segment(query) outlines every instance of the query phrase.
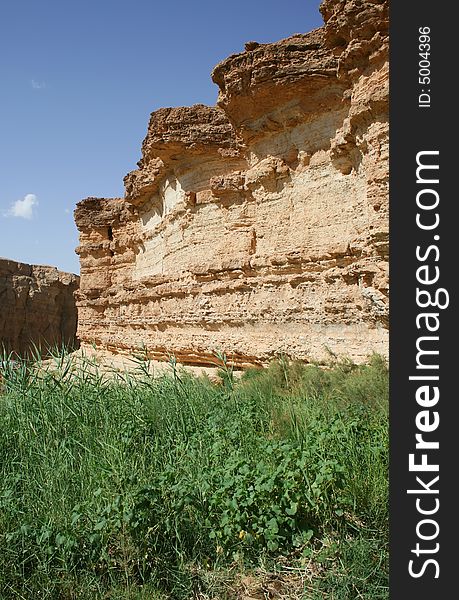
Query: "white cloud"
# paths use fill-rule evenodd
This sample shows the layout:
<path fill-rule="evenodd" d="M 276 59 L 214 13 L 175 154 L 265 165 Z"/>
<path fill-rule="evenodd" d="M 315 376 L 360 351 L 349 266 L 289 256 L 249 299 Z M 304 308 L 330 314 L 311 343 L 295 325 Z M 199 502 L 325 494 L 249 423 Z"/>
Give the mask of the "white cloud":
<path fill-rule="evenodd" d="M 23 199 L 20 199 L 13 203 L 6 215 L 9 216 L 27 219 L 32 219 L 34 215 L 34 209 L 38 204 L 37 198 L 35 194 L 26 194 Z"/>
<path fill-rule="evenodd" d="M 43 89 L 47 86 L 46 85 L 45 82 L 42 81 L 40 82 L 33 79 L 30 82 L 31 85 L 33 89 L 38 89 L 36 90 Z"/>

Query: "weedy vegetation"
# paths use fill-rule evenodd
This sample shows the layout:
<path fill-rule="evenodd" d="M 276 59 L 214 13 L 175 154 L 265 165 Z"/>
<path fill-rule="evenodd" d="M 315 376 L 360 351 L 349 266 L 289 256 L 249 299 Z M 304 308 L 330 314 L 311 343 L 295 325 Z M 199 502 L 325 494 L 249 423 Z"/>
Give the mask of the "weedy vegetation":
<path fill-rule="evenodd" d="M 139 357 L 136 373 L 103 373 L 90 359 L 76 360 L 57 352 L 50 367 L 3 357 L 0 372 L 0 599 L 57 599 L 61 600 L 232 598 L 243 597 L 243 576 L 262 581 L 266 575 L 285 583 L 291 575 L 296 588 L 276 597 L 320 600 L 383 599 L 388 598 L 388 376 L 386 362 L 375 354 L 365 366 L 342 360 L 327 368 L 290 362 L 284 356 L 263 370 L 249 370 L 236 379 L 224 355 L 220 355 L 220 383 L 187 374 L 172 361 L 170 374 L 152 378 L 145 359 Z"/>

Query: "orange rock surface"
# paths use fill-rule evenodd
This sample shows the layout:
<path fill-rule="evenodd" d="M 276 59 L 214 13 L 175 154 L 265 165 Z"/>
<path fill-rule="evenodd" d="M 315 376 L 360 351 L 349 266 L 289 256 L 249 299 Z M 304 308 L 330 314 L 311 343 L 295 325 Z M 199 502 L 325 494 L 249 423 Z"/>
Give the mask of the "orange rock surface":
<path fill-rule="evenodd" d="M 81 285 L 78 294 L 79 321 L 78 334 L 83 345 L 93 344 L 102 349 L 124 354 L 144 346 L 152 359 L 167 359 L 171 353 L 184 364 L 212 364 L 216 351 L 225 351 L 237 366 L 263 364 L 280 352 L 302 360 L 322 360 L 329 351 L 361 361 L 371 352 L 388 352 L 388 1 L 327 0 L 320 5 L 325 24 L 322 28 L 270 44 L 247 43 L 245 52 L 230 57 L 215 67 L 211 77 L 220 89 L 217 105 L 160 109 L 152 114 L 137 169 L 125 177 L 125 198 L 82 200 L 74 213 L 80 236 Z"/>
<path fill-rule="evenodd" d="M 74 293 L 78 287 L 79 276 L 58 271 L 55 267 L 31 265 L 0 258 L 0 351 L 4 350 L 8 353 L 13 351 L 19 354 L 25 354 L 35 346 L 45 351 L 50 346 L 60 346 L 65 345 L 74 347 L 76 342 L 75 338 L 77 323 L 77 311 L 74 298 Z"/>

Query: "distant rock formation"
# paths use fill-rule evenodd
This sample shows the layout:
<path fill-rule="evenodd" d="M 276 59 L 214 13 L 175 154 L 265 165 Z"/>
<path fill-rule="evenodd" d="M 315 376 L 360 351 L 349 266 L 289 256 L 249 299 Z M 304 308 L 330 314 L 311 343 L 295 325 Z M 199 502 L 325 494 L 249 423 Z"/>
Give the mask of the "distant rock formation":
<path fill-rule="evenodd" d="M 30 265 L 6 259 L 0 258 L 0 348 L 23 356 L 35 345 L 45 351 L 49 346 L 62 345 L 76 347 L 77 312 L 73 293 L 78 289 L 79 277 L 73 274 L 60 272 L 55 267 Z"/>
<path fill-rule="evenodd" d="M 388 352 L 388 0 L 325 0 L 320 7 L 326 24 L 320 29 L 270 44 L 247 43 L 244 53 L 231 56 L 216 67 L 211 76 L 220 89 L 217 107 L 202 106 L 161 109 L 152 113 L 138 168 L 125 177 L 125 199 L 85 199 L 78 205 L 74 215 L 80 234 L 81 285 L 78 294 L 79 336 L 83 345 L 93 343 L 99 348 L 123 354 L 144 346 L 152 359 L 166 359 L 171 352 L 184 364 L 211 364 L 216 350 L 224 350 L 236 365 L 263 364 L 280 352 L 304 360 L 324 358 L 329 350 L 362 361 L 371 351 Z"/>

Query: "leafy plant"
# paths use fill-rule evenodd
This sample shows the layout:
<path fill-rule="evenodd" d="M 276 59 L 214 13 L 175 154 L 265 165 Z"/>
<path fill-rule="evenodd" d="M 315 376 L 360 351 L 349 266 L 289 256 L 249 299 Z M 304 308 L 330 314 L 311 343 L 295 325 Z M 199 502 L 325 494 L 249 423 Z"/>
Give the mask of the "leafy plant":
<path fill-rule="evenodd" d="M 137 356 L 138 369 L 132 374 L 101 371 L 94 359 L 69 357 L 60 351 L 45 363 L 5 355 L 1 360 L 0 429 L 0 598 L 161 598 L 191 598 L 212 589 L 213 597 L 226 597 L 211 583 L 236 564 L 248 569 L 282 557 L 327 563 L 326 575 L 318 576 L 313 584 L 318 596 L 383 598 L 387 591 L 387 364 L 375 355 L 365 366 L 339 362 L 327 369 L 291 362 L 286 357 L 236 379 L 226 355 L 219 356 L 222 384 L 213 384 L 209 379 L 191 377 L 171 361 L 172 374 L 153 378 L 146 353 Z"/>

